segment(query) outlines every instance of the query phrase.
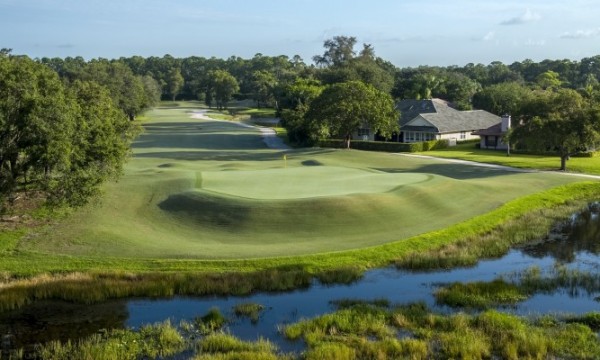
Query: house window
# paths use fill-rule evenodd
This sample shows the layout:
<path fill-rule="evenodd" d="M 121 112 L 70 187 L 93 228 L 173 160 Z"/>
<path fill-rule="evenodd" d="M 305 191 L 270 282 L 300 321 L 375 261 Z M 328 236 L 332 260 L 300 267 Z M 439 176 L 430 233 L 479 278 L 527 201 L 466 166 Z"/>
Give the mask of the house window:
<path fill-rule="evenodd" d="M 462 140 L 465 140 L 466 138 L 466 132 L 462 132 L 460 134 L 460 138 L 458 139 Z"/>
<path fill-rule="evenodd" d="M 359 128 L 358 131 L 358 136 L 369 136 L 369 129 L 367 128 Z"/>

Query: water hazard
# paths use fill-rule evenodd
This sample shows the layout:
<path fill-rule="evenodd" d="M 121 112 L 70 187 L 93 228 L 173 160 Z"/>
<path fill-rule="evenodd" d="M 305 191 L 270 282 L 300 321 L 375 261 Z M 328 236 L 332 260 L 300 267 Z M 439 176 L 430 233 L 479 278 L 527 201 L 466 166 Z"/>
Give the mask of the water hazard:
<path fill-rule="evenodd" d="M 378 269 L 366 272 L 360 280 L 349 285 L 324 285 L 316 282 L 306 289 L 282 293 L 259 293 L 243 297 L 206 297 L 198 298 L 178 297 L 167 299 L 132 299 L 115 301 L 88 306 L 54 301 L 40 301 L 20 310 L 0 314 L 0 333 L 14 335 L 17 347 L 39 342 L 80 338 L 108 328 L 137 327 L 170 319 L 172 324 L 178 324 L 182 319 L 190 321 L 205 314 L 212 308 L 217 308 L 231 320 L 225 330 L 244 340 L 256 340 L 261 337 L 266 338 L 277 344 L 282 351 L 296 351 L 302 349 L 303 343 L 286 341 L 277 330 L 283 325 L 336 310 L 331 301 L 343 299 L 355 299 L 366 300 L 385 299 L 394 304 L 402 304 L 424 301 L 432 310 L 448 313 L 456 310 L 436 303 L 434 292 L 440 286 L 454 282 L 491 281 L 500 277 L 509 279 L 535 266 L 543 273 L 552 271 L 558 265 L 585 273 L 600 274 L 600 206 L 592 204 L 589 209 L 557 227 L 550 237 L 512 250 L 499 259 L 481 261 L 474 267 L 439 271 L 415 272 L 392 268 Z M 523 315 L 548 314 L 578 314 L 600 310 L 599 291 L 594 290 L 559 288 L 553 291 L 535 294 L 527 300 L 501 310 Z M 246 318 L 235 318 L 233 306 L 248 302 L 257 303 L 266 307 L 256 322 Z"/>

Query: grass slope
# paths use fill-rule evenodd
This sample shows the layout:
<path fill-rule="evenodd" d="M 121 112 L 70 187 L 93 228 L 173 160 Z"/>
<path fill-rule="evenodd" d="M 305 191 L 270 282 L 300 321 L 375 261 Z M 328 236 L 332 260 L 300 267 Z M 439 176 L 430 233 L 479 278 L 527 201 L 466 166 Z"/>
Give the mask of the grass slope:
<path fill-rule="evenodd" d="M 262 264 L 268 266 L 281 263 L 274 258 L 334 252 L 376 246 L 439 230 L 493 210 L 509 200 L 578 180 L 556 174 L 525 174 L 446 163 L 434 160 L 405 158 L 388 154 L 328 149 L 303 149 L 284 152 L 265 148 L 259 131 L 227 122 L 196 120 L 189 118 L 196 104 L 173 104 L 149 112 L 145 132 L 134 144 L 134 154 L 120 183 L 106 185 L 106 195 L 101 203 L 87 207 L 59 224 L 36 234 L 31 234 L 19 242 L 12 255 L 3 259 L 1 270 L 21 272 L 26 263 L 27 271 L 33 273 L 50 269 L 75 270 L 84 268 L 103 269 L 222 269 L 228 265 L 222 262 L 192 264 L 188 260 L 213 260 L 271 258 Z M 240 269 L 251 265 L 238 262 L 234 266 Z M 351 265 L 354 254 L 350 254 L 346 257 Z"/>

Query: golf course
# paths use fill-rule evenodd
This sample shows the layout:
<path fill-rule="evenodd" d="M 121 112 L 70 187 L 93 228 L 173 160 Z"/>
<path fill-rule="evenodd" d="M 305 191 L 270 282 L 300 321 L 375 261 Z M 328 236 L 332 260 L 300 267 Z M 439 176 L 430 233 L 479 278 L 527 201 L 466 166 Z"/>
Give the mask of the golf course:
<path fill-rule="evenodd" d="M 166 103 L 148 112 L 142 133 L 133 144 L 133 153 L 119 182 L 108 184 L 101 200 L 80 210 L 54 225 L 21 239 L 17 247 L 20 253 L 48 259 L 86 259 L 93 262 L 117 262 L 121 259 L 138 260 L 202 260 L 268 259 L 340 252 L 374 247 L 441 230 L 495 210 L 510 200 L 582 180 L 560 174 L 509 171 L 382 153 L 337 149 L 311 148 L 283 150 L 267 148 L 260 130 L 233 122 L 213 120 L 192 115 L 202 107 L 198 102 Z"/>

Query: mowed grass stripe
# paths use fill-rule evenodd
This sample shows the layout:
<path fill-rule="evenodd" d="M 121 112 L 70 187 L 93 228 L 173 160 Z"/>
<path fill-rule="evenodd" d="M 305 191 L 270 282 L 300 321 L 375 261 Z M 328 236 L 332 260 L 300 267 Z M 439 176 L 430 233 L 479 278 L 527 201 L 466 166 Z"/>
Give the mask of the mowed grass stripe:
<path fill-rule="evenodd" d="M 376 246 L 440 230 L 496 209 L 507 201 L 578 180 L 574 178 L 551 174 L 523 174 L 446 163 L 434 160 L 412 159 L 379 153 L 324 149 L 301 149 L 284 152 L 266 149 L 258 131 L 226 123 L 191 119 L 191 108 L 161 108 L 148 113 L 147 131 L 136 141 L 133 157 L 128 164 L 123 178 L 118 183 L 106 185 L 106 195 L 101 203 L 87 207 L 59 224 L 36 236 L 30 236 L 19 243 L 19 251 L 39 254 L 64 255 L 102 262 L 106 259 L 156 259 L 156 265 L 174 259 L 211 260 L 262 259 L 337 252 Z"/>

